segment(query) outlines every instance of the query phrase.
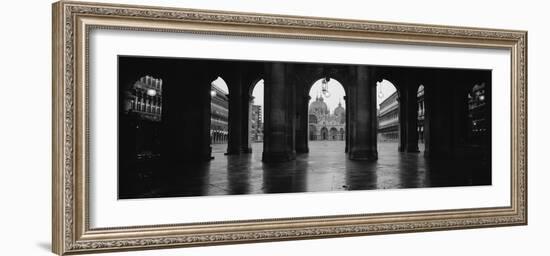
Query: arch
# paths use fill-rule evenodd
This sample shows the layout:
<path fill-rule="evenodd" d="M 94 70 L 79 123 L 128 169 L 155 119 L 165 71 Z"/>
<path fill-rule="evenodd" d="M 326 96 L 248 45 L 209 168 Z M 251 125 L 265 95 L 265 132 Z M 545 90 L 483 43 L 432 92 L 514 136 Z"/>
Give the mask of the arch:
<path fill-rule="evenodd" d="M 258 77 L 255 78 L 251 80 L 248 80 L 252 82 L 248 84 L 247 91 L 249 96 L 253 96 L 254 95 L 254 91 L 259 87 L 257 86 L 261 86 L 263 91 L 264 81 L 264 80 L 263 78 L 258 76 Z"/>
<path fill-rule="evenodd" d="M 329 140 L 338 140 L 339 138 L 338 139 L 339 135 L 338 137 L 339 134 L 337 128 L 333 127 L 331 128 L 330 128 L 329 132 L 330 136 L 329 134 Z"/>
<path fill-rule="evenodd" d="M 320 131 L 320 139 L 323 140 L 328 140 L 329 135 L 328 133 L 328 129 L 326 127 L 322 127 Z"/>
<path fill-rule="evenodd" d="M 302 77 L 306 77 L 299 80 L 308 86 L 303 87 L 304 91 L 302 92 L 304 96 L 310 95 L 311 89 L 316 82 L 326 77 L 332 79 L 336 80 L 344 89 L 346 96 L 348 93 L 348 89 L 347 85 L 351 83 L 350 78 L 347 71 L 343 71 L 336 67 L 330 67 L 324 66 L 326 67 L 319 67 L 311 69 L 306 70 Z"/>
<path fill-rule="evenodd" d="M 120 95 L 121 96 L 122 110 L 124 114 L 132 116 L 135 120 L 132 128 L 138 136 L 132 138 L 133 150 L 139 155 L 145 154 L 150 156 L 154 156 L 161 153 L 160 135 L 162 116 L 160 112 L 162 108 L 162 93 L 163 79 L 158 76 L 153 76 L 148 73 L 141 73 L 136 80 L 132 81 L 130 86 L 125 88 Z"/>
<path fill-rule="evenodd" d="M 314 137 L 312 132 L 308 131 L 308 139 L 305 143 L 312 140 L 328 140 L 332 141 L 339 140 L 344 140 L 344 135 L 339 130 L 340 128 L 344 130 L 346 129 L 347 112 L 345 110 L 347 106 L 345 99 L 347 89 L 340 81 L 333 77 L 329 77 L 326 81 L 326 87 L 330 95 L 322 94 L 323 84 L 325 79 L 320 71 L 315 79 L 311 79 L 305 88 L 307 93 L 305 99 L 310 99 L 306 102 L 308 117 L 308 126 L 310 130 L 313 129 L 312 123 L 316 128 Z M 345 153 L 345 147 L 341 149 Z"/>
<path fill-rule="evenodd" d="M 309 129 L 308 130 L 309 132 L 308 137 L 309 135 L 309 140 L 317 140 L 318 138 L 318 134 L 317 127 L 314 125 L 309 125 Z"/>
<path fill-rule="evenodd" d="M 225 80 L 220 76 L 218 76 L 214 81 L 213 79 L 212 84 L 216 86 L 216 87 L 222 91 L 227 95 L 229 94 L 229 89 L 227 84 Z"/>
<path fill-rule="evenodd" d="M 399 87 L 387 79 L 381 79 L 383 80 L 377 83 L 377 116 L 378 126 L 377 131 L 378 135 L 377 137 L 379 142 L 386 143 L 398 143 L 401 137 L 400 134 L 402 133 L 401 129 L 402 125 L 399 123 L 402 121 L 400 117 L 402 111 L 399 100 L 400 96 Z"/>
<path fill-rule="evenodd" d="M 210 144 L 225 144 L 229 141 L 222 135 L 225 133 L 229 133 L 229 114 L 231 110 L 229 102 L 229 87 L 225 80 L 221 76 L 217 76 L 210 84 L 211 88 L 210 93 L 210 131 L 213 137 Z"/>
<path fill-rule="evenodd" d="M 424 85 L 420 84 L 417 89 L 416 92 L 417 114 L 417 135 L 418 141 L 420 144 L 424 144 L 425 139 L 424 141 L 425 136 L 424 131 L 424 123 L 426 110 L 426 105 L 424 100 L 425 98 L 425 89 Z"/>
<path fill-rule="evenodd" d="M 345 138 L 345 132 L 344 128 L 340 128 L 339 135 L 339 137 L 340 135 L 339 140 L 344 140 Z"/>
<path fill-rule="evenodd" d="M 305 82 L 307 86 L 304 87 L 305 91 L 304 92 L 304 96 L 308 96 L 310 97 L 310 101 L 315 99 L 315 96 L 317 96 L 317 90 L 314 88 L 320 88 L 321 86 L 322 80 L 326 77 L 320 76 L 318 76 L 313 79 L 309 80 Z M 347 95 L 347 88 L 339 79 L 332 77 L 328 77 L 328 84 L 329 90 L 333 90 L 336 88 L 337 91 L 343 92 L 342 95 Z"/>
<path fill-rule="evenodd" d="M 258 78 L 253 80 L 253 82 L 248 88 L 249 103 L 248 108 L 248 141 L 249 147 L 254 153 L 254 149 L 261 153 L 263 149 L 263 146 L 255 146 L 256 143 L 263 143 L 264 133 L 263 135 L 264 127 L 264 120 L 265 116 L 264 114 L 265 110 L 264 105 L 264 79 Z"/>
<path fill-rule="evenodd" d="M 338 107 L 338 103 L 345 102 L 346 89 L 339 81 L 333 78 L 329 78 L 328 85 L 328 89 L 331 94 L 329 97 L 320 94 L 322 90 L 321 86 L 323 78 L 319 78 L 309 85 L 311 86 L 306 86 L 307 90 L 307 96 L 309 96 L 309 100 L 308 107 L 318 98 L 322 98 L 323 102 L 329 100 L 328 105 L 328 112 L 333 114 L 334 108 Z M 319 122 L 319 120 L 316 121 Z"/>

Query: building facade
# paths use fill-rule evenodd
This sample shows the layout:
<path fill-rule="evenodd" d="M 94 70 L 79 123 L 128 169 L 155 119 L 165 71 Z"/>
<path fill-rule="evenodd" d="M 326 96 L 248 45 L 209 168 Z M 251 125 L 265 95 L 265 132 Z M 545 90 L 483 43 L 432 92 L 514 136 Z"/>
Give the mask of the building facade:
<path fill-rule="evenodd" d="M 250 129 L 250 138 L 251 142 L 262 142 L 263 140 L 263 126 L 262 111 L 262 107 L 259 105 L 252 105 L 251 108 Z"/>
<path fill-rule="evenodd" d="M 424 86 L 420 85 L 417 92 L 417 115 L 418 119 L 417 124 L 418 140 L 420 143 L 424 143 L 424 128 L 425 112 L 424 91 Z"/>
<path fill-rule="evenodd" d="M 389 141 L 396 142 L 399 138 L 399 110 L 398 95 L 396 91 L 387 98 L 382 102 L 380 103 L 378 111 L 378 141 L 382 142 Z"/>
<path fill-rule="evenodd" d="M 132 91 L 132 96 L 133 96 L 130 100 L 130 106 L 129 111 L 135 113 L 138 118 L 142 120 L 147 120 L 155 122 L 161 121 L 162 111 L 162 79 L 154 78 L 150 76 L 143 76 L 137 81 L 133 84 Z"/>
<path fill-rule="evenodd" d="M 485 94 L 485 83 L 481 83 L 473 86 L 470 92 L 468 92 L 468 118 L 467 141 L 475 145 L 481 144 L 486 137 L 489 131 L 489 125 L 490 125 L 487 121 L 487 117 L 486 110 L 487 100 Z"/>
<path fill-rule="evenodd" d="M 380 103 L 377 115 L 378 117 L 378 140 L 382 142 L 398 142 L 399 138 L 399 107 L 398 94 L 397 91 Z M 416 94 L 417 120 L 417 125 L 418 141 L 423 144 L 424 141 L 424 120 L 425 114 L 424 91 L 424 86 L 420 85 Z"/>
<path fill-rule="evenodd" d="M 324 101 L 323 97 L 319 96 L 309 106 L 308 114 L 309 118 L 308 122 L 309 126 L 309 140 L 345 140 L 345 131 L 346 127 L 345 123 L 346 119 L 346 115 L 345 108 L 339 103 L 332 113 L 330 111 Z"/>
<path fill-rule="evenodd" d="M 163 83 L 162 79 L 146 75 L 134 82 L 126 96 L 128 106 L 125 109 L 126 117 L 130 119 L 135 127 L 135 150 L 137 159 L 151 159 L 158 158 L 160 154 L 160 123 L 162 120 L 162 97 L 163 91 L 162 89 Z"/>
<path fill-rule="evenodd" d="M 227 143 L 228 139 L 228 127 L 229 105 L 228 94 L 212 83 L 211 88 L 211 111 L 210 120 L 211 118 L 210 132 L 211 144 L 223 144 Z"/>

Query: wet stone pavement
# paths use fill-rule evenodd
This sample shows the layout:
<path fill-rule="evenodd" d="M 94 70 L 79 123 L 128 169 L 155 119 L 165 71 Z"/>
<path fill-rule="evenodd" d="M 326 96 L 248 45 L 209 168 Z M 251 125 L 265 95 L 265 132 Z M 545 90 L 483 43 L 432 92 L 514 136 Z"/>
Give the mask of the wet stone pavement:
<path fill-rule="evenodd" d="M 414 188 L 483 185 L 491 185 L 490 161 L 462 160 L 458 161 L 444 160 L 435 161 L 424 158 L 423 153 L 401 153 L 397 151 L 397 143 L 378 143 L 378 161 L 349 161 L 344 151 L 344 141 L 311 141 L 309 145 L 310 153 L 297 155 L 297 160 L 283 163 L 265 163 L 261 162 L 262 143 L 253 144 L 253 153 L 228 156 L 224 155 L 227 145 L 223 144 L 213 145 L 213 160 L 205 164 L 180 167 L 182 171 L 169 177 L 156 177 L 153 163 L 141 165 L 142 178 L 136 181 L 133 192 L 119 197 L 127 198 L 174 197 L 189 196 L 222 195 L 331 191 Z M 422 152 L 424 146 L 420 145 Z"/>

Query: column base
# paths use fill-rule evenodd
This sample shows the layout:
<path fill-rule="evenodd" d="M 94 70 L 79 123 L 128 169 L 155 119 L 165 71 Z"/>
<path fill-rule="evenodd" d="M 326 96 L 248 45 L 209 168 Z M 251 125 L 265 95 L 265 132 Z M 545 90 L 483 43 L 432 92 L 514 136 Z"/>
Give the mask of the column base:
<path fill-rule="evenodd" d="M 243 148 L 241 152 L 244 153 L 248 153 L 246 154 L 251 153 L 252 153 L 252 148 L 248 147 L 244 148 Z"/>
<path fill-rule="evenodd" d="M 283 162 L 287 162 L 296 159 L 296 153 L 294 152 L 263 152 L 262 155 L 262 162 L 270 163 Z"/>
<path fill-rule="evenodd" d="M 377 151 L 375 150 L 356 150 L 358 151 L 353 151 L 349 153 L 348 157 L 350 160 L 369 161 L 373 161 L 378 159 Z"/>

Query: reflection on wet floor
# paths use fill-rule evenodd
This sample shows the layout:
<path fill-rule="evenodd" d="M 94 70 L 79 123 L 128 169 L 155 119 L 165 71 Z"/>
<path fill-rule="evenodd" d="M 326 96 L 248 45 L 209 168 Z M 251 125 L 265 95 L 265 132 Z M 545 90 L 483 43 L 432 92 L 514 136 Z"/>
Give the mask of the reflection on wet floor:
<path fill-rule="evenodd" d="M 213 145 L 213 160 L 204 164 L 182 167 L 181 174 L 163 178 L 155 176 L 155 164 L 140 164 L 143 179 L 137 179 L 132 193 L 118 196 L 124 198 L 172 197 L 189 196 L 250 194 L 354 190 L 387 189 L 434 187 L 482 185 L 491 185 L 490 161 L 464 160 L 457 161 L 441 160 L 437 161 L 424 158 L 423 153 L 398 153 L 396 143 L 378 143 L 379 160 L 373 162 L 348 160 L 344 151 L 344 141 L 311 141 L 309 145 L 310 153 L 297 155 L 296 161 L 268 164 L 261 162 L 262 143 L 253 143 L 253 153 L 248 154 L 225 156 L 226 145 Z"/>

